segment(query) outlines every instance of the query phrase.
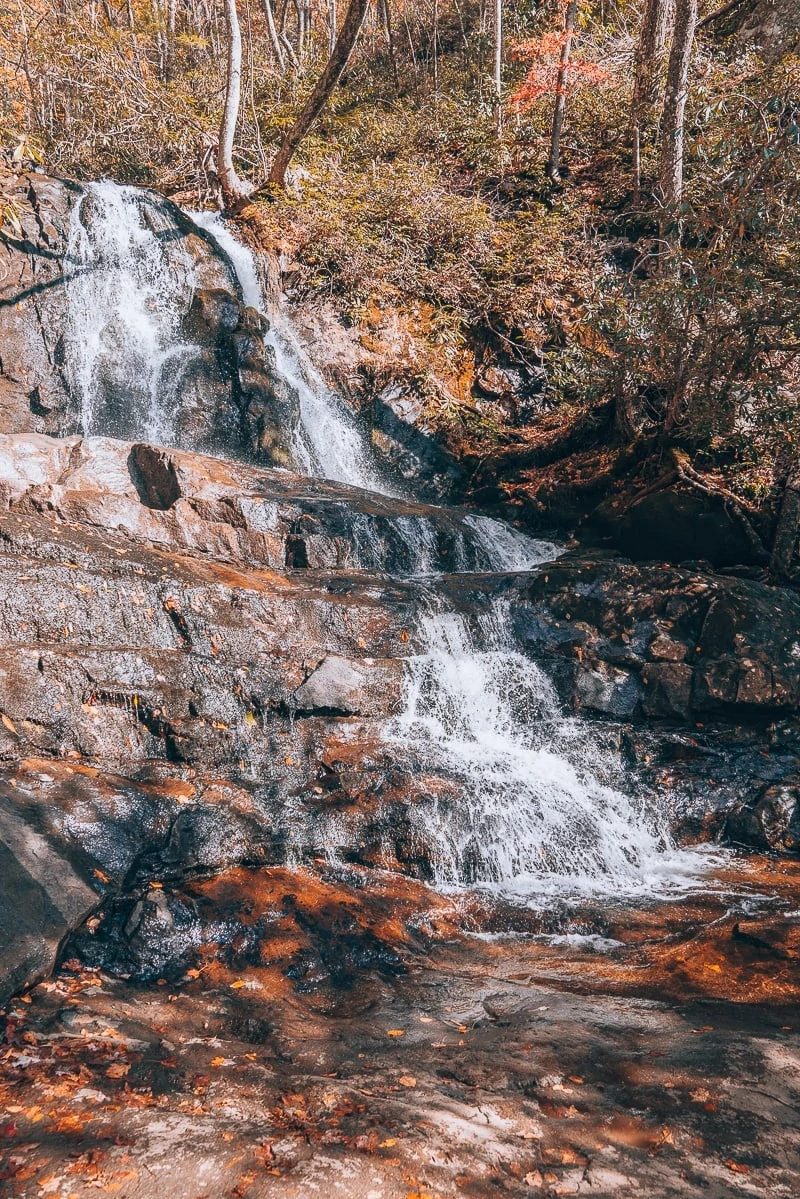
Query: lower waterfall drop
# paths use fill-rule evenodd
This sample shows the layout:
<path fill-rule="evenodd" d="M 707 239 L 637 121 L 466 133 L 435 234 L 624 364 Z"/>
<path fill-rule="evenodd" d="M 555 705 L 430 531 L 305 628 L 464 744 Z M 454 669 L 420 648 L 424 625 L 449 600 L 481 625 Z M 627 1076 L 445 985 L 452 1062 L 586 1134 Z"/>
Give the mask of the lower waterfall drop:
<path fill-rule="evenodd" d="M 439 888 L 488 887 L 519 897 L 565 890 L 633 892 L 668 889 L 696 877 L 701 863 L 697 854 L 675 849 L 664 818 L 652 803 L 625 794 L 622 763 L 583 720 L 564 716 L 555 688 L 542 670 L 515 648 L 508 603 L 496 600 L 490 612 L 478 618 L 474 634 L 466 617 L 451 610 L 436 610 L 423 619 L 421 631 L 428 651 L 410 660 L 404 713 L 394 723 L 389 733 L 421 771 L 443 771 L 457 782 L 457 796 L 430 796 L 411 810 L 410 817 Z"/>

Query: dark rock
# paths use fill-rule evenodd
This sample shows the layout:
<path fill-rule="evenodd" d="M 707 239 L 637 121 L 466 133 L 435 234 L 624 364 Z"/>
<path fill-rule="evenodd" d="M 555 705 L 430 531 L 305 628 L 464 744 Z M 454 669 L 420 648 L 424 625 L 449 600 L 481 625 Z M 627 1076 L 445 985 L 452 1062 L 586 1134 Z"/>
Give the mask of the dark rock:
<path fill-rule="evenodd" d="M 47 975 L 52 969 L 62 942 L 69 932 L 77 928 L 99 904 L 100 898 L 65 856 L 38 831 L 20 815 L 14 802 L 12 789 L 4 787 L 0 799 L 0 1006 L 22 987 Z"/>
<path fill-rule="evenodd" d="M 145 444 L 139 444 L 132 447 L 128 460 L 128 465 L 132 480 L 142 503 L 154 510 L 168 511 L 180 497 L 181 493 L 174 465 L 167 450 L 159 450 Z"/>
<path fill-rule="evenodd" d="M 420 401 L 393 387 L 376 394 L 371 403 L 371 438 L 373 446 L 392 472 L 408 483 L 413 483 L 416 492 L 430 502 L 456 502 L 463 495 L 466 481 L 463 469 L 422 420 Z"/>
<path fill-rule="evenodd" d="M 642 707 L 646 716 L 685 720 L 691 717 L 692 693 L 694 674 L 692 667 L 681 662 L 666 662 L 649 664 L 642 673 L 642 680 L 645 690 Z"/>
<path fill-rule="evenodd" d="M 578 711 L 587 710 L 622 719 L 630 719 L 639 712 L 643 689 L 641 682 L 632 672 L 599 662 L 593 670 L 583 665 L 578 668 L 575 683 L 575 706 Z"/>
<path fill-rule="evenodd" d="M 800 580 L 800 469 L 796 469 L 789 477 L 785 490 L 774 541 L 771 568 L 777 576 L 796 583 Z"/>
<path fill-rule="evenodd" d="M 567 559 L 551 565 L 532 579 L 521 578 L 513 587 L 513 616 L 516 635 L 536 659 L 570 658 L 598 679 L 580 683 L 584 695 L 596 691 L 603 711 L 605 687 L 613 677 L 606 669 L 612 666 L 635 672 L 641 683 L 645 715 L 683 719 L 735 711 L 767 714 L 796 711 L 800 703 L 800 598 L 794 591 L 751 581 L 685 570 L 632 565 L 623 561 Z M 614 699 L 608 713 L 618 715 Z"/>
<path fill-rule="evenodd" d="M 241 304 L 238 298 L 229 291 L 221 288 L 195 290 L 190 308 L 183 320 L 183 329 L 187 338 L 198 341 L 213 340 L 220 340 L 234 332 L 238 327 L 242 314 Z"/>
<path fill-rule="evenodd" d="M 692 560 L 704 560 L 717 567 L 735 565 L 763 564 L 764 558 L 756 552 L 738 517 L 722 497 L 715 497 L 677 487 L 668 487 L 646 496 L 635 504 L 625 515 L 616 518 L 606 509 L 604 517 L 608 531 L 621 551 L 635 560 L 682 563 Z"/>
<path fill-rule="evenodd" d="M 795 779 L 765 788 L 754 802 L 742 805 L 729 815 L 724 828 L 724 835 L 730 843 L 758 850 L 771 850 L 800 852 L 800 779 Z"/>

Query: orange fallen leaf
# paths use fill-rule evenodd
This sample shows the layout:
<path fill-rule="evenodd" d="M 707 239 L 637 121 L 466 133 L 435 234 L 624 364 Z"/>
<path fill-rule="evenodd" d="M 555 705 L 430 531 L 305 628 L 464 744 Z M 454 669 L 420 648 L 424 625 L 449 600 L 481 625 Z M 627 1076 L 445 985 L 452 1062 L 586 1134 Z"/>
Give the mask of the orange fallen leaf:
<path fill-rule="evenodd" d="M 747 1165 L 730 1160 L 725 1162 L 725 1166 L 734 1173 L 741 1174 L 749 1174 L 751 1169 Z"/>
<path fill-rule="evenodd" d="M 245 987 L 247 983 L 243 980 L 239 979 L 230 984 L 232 989 L 240 989 Z"/>
<path fill-rule="evenodd" d="M 387 1036 L 395 1038 L 401 1037 L 405 1035 L 405 1030 L 395 1029 L 387 1030 Z"/>
<path fill-rule="evenodd" d="M 225 1063 L 225 1058 L 221 1056 L 217 1056 L 211 1060 L 210 1065 L 213 1067 L 217 1068 L 221 1066 Z"/>
<path fill-rule="evenodd" d="M 113 1079 L 119 1079 L 124 1077 L 130 1072 L 130 1065 L 125 1063 L 112 1063 L 105 1071 L 106 1077 Z"/>
<path fill-rule="evenodd" d="M 399 1084 L 408 1088 L 412 1088 L 417 1085 L 417 1081 L 415 1077 L 408 1075 L 403 1075 L 398 1080 Z"/>
<path fill-rule="evenodd" d="M 11 732 L 16 735 L 17 731 L 15 726 L 12 720 L 8 716 L 4 714 L 0 714 L 0 719 L 7 730 Z"/>

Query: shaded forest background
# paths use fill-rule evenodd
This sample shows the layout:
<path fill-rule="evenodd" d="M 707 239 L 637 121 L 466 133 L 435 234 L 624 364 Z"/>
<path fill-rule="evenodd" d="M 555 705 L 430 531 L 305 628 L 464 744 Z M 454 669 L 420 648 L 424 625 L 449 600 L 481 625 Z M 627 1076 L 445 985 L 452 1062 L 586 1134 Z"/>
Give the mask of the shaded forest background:
<path fill-rule="evenodd" d="M 797 461 L 800 436 L 800 62 L 795 5 L 777 0 L 661 4 L 663 39 L 648 55 L 646 26 L 657 0 L 504 0 L 500 104 L 496 86 L 496 4 L 477 0 L 377 0 L 369 4 L 357 45 L 324 113 L 296 154 L 286 191 L 267 184 L 271 161 L 323 69 L 348 5 L 317 0 L 237 0 L 243 47 L 243 85 L 234 144 L 235 172 L 258 188 L 237 215 L 250 234 L 280 257 L 285 287 L 297 305 L 321 304 L 359 334 L 370 364 L 360 394 L 378 393 L 401 368 L 424 423 L 466 467 L 473 493 L 531 514 L 580 521 L 597 510 L 623 510 L 644 493 L 675 482 L 721 497 L 768 552 Z M 215 152 L 226 89 L 227 0 L 0 0 L 0 125 L 7 159 L 84 179 L 102 176 L 158 188 L 194 208 L 222 200 Z M 686 87 L 681 146 L 669 115 L 671 55 L 683 16 L 693 22 L 685 47 Z M 677 192 L 664 187 L 664 161 L 680 150 L 682 180 Z M 552 170 L 553 118 L 560 101 L 565 111 L 557 170 Z M 14 204 L 0 199 L 0 236 L 14 236 Z M 558 73 L 571 23 L 570 66 Z M 633 94 L 644 61 L 647 79 Z"/>

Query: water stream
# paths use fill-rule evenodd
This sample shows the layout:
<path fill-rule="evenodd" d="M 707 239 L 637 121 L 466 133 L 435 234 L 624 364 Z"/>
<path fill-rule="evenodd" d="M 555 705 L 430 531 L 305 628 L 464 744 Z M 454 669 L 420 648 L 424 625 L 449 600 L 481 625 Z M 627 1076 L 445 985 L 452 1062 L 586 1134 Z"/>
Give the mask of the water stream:
<path fill-rule="evenodd" d="M 469 620 L 449 607 L 430 582 L 419 592 L 424 614 L 418 631 L 424 650 L 408 663 L 405 711 L 383 732 L 386 739 L 421 772 L 444 772 L 458 784 L 446 799 L 432 795 L 414 804 L 409 817 L 424 844 L 439 887 L 488 886 L 526 897 L 555 889 L 653 892 L 683 881 L 699 868 L 700 858 L 673 847 L 665 818 L 651 798 L 639 794 L 606 741 L 585 722 L 564 716 L 549 678 L 515 644 L 508 602 L 497 599 L 489 615 Z M 179 246 L 164 244 L 139 192 L 104 182 L 92 186 L 74 212 L 67 258 L 69 310 L 66 356 L 70 384 L 80 408 L 81 431 L 174 444 L 174 418 L 184 371 L 200 351 L 181 339 L 178 314 L 187 310 L 195 283 L 192 260 Z M 268 339 L 280 372 L 299 393 L 301 420 L 293 443 L 297 472 L 391 496 L 395 494 L 356 418 L 318 373 L 284 313 L 272 312 Z M 529 571 L 558 555 L 558 549 L 486 516 L 473 514 L 461 522 L 471 550 L 463 553 L 463 568 L 505 572 Z M 246 304 L 265 311 L 255 259 L 216 214 L 193 216 L 236 275 Z M 414 574 L 435 574 L 438 562 L 434 533 L 427 520 L 398 513 L 394 524 L 408 544 Z"/>

